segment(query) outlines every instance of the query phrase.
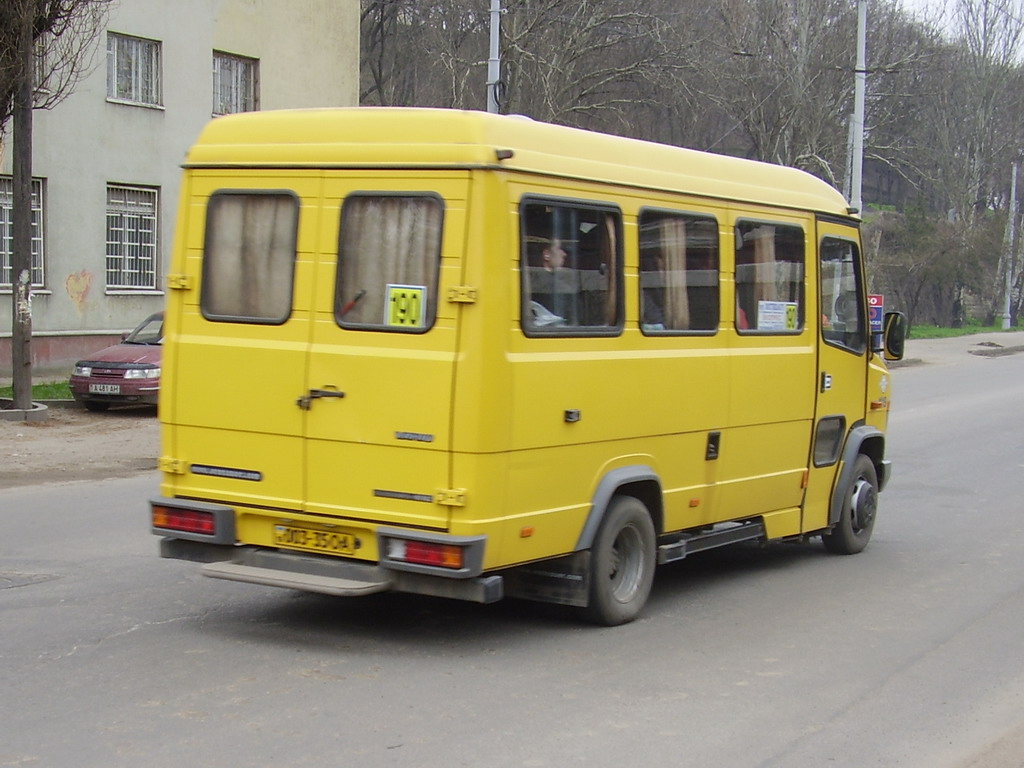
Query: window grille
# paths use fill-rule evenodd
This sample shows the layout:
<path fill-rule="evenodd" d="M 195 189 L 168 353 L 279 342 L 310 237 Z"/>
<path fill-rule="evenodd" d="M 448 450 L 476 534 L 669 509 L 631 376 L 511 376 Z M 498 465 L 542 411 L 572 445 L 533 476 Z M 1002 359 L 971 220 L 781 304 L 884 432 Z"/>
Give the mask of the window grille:
<path fill-rule="evenodd" d="M 7 289 L 12 288 L 12 275 L 11 271 L 13 248 L 13 181 L 11 176 L 0 176 L 0 287 Z M 41 179 L 32 179 L 31 265 L 31 286 L 40 289 L 44 287 L 44 229 L 43 206 L 43 184 Z"/>
<path fill-rule="evenodd" d="M 161 51 L 159 42 L 145 39 L 110 33 L 107 38 L 107 96 L 111 99 L 145 105 L 160 105 L 162 96 L 161 92 L 160 61 Z"/>
<path fill-rule="evenodd" d="M 106 286 L 108 290 L 155 290 L 157 286 L 158 224 L 158 193 L 157 189 L 114 185 L 107 186 Z"/>
<path fill-rule="evenodd" d="M 259 110 L 258 60 L 214 51 L 213 57 L 213 100 L 212 111 L 214 115 L 218 115 Z"/>

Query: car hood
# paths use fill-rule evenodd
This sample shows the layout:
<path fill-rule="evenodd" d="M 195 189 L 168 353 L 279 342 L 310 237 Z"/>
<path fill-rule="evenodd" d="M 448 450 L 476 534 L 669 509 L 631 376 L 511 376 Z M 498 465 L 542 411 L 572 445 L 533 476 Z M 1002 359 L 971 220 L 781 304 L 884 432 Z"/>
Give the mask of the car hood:
<path fill-rule="evenodd" d="M 110 363 L 123 364 L 127 363 L 161 365 L 161 345 L 117 344 L 101 350 L 83 359 L 80 363 Z"/>

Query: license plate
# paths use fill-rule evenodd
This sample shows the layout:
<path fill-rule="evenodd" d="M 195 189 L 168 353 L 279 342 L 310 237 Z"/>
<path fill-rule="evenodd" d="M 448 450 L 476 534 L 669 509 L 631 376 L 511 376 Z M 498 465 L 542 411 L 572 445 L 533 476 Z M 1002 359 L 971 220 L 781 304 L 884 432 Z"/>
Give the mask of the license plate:
<path fill-rule="evenodd" d="M 95 394 L 105 394 L 118 395 L 122 392 L 119 384 L 89 384 L 89 392 Z"/>
<path fill-rule="evenodd" d="M 274 525 L 274 541 L 279 546 L 285 548 L 350 555 L 355 553 L 357 542 L 355 535 L 345 533 L 308 529 L 291 526 Z"/>

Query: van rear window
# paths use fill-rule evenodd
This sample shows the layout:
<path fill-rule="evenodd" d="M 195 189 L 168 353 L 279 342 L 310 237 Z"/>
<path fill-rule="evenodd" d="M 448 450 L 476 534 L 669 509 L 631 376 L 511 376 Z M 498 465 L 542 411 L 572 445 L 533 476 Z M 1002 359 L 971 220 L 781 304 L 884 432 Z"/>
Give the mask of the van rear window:
<path fill-rule="evenodd" d="M 204 317 L 213 321 L 283 324 L 291 314 L 298 216 L 298 202 L 293 194 L 286 192 L 245 192 L 225 191 L 212 194 L 207 209 L 202 288 L 200 304 Z"/>
<path fill-rule="evenodd" d="M 343 204 L 339 237 L 337 281 L 335 295 L 335 318 L 340 327 L 403 332 L 423 332 L 432 327 L 436 314 L 442 237 L 443 203 L 437 195 L 385 195 L 357 194 L 348 197 Z"/>

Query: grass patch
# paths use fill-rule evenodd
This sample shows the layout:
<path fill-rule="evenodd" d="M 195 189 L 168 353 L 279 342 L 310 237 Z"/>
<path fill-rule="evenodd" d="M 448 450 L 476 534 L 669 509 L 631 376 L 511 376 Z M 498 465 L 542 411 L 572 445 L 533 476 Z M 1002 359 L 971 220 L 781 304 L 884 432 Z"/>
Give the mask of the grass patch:
<path fill-rule="evenodd" d="M 1004 330 L 1000 321 L 990 326 L 981 325 L 975 322 L 969 322 L 965 327 L 957 328 L 947 328 L 925 325 L 912 326 L 908 334 L 909 339 L 936 339 L 960 337 L 982 333 L 1009 333 L 1024 330 L 1019 326 Z"/>
<path fill-rule="evenodd" d="M 58 382 L 54 382 L 35 384 L 32 389 L 32 397 L 33 401 L 46 400 L 72 399 L 72 395 L 67 381 L 62 381 Z M 7 386 L 5 387 L 0 387 L 0 398 L 13 398 L 13 386 Z"/>

